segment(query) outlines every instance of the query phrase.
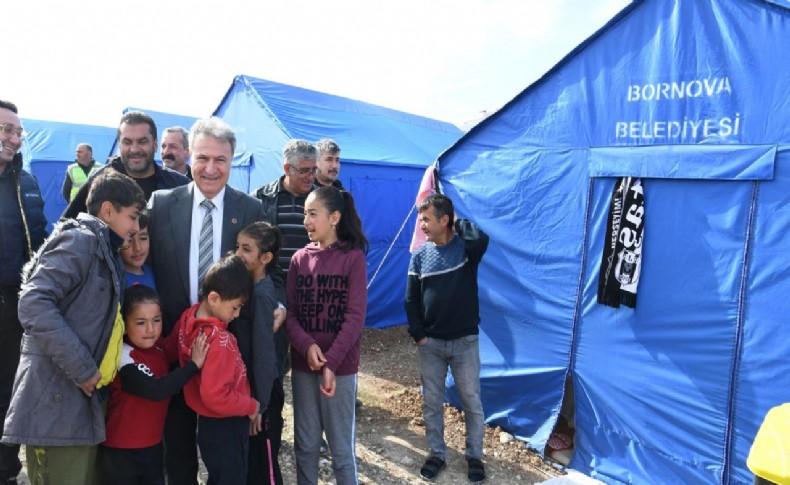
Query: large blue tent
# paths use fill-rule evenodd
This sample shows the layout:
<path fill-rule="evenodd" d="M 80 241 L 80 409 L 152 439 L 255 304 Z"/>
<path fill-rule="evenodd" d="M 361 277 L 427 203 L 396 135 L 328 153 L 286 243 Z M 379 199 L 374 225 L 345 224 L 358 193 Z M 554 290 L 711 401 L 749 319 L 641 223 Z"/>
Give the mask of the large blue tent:
<path fill-rule="evenodd" d="M 487 419 L 543 451 L 564 401 L 566 377 L 571 380 L 575 407 L 576 441 L 571 466 L 608 483 L 752 483 L 745 463 L 753 438 L 768 408 L 790 400 L 790 340 L 786 336 L 790 302 L 790 61 L 790 11 L 784 3 L 755 0 L 647 0 L 634 2 L 532 85 L 439 156 L 440 181 L 463 215 L 471 216 L 491 237 L 491 245 L 480 267 L 482 390 Z M 645 205 L 641 276 L 636 309 L 598 305 L 596 295 L 613 186 L 618 177 L 640 177 L 644 183 Z"/>
<path fill-rule="evenodd" d="M 455 142 L 463 132 L 451 124 L 342 97 L 242 75 L 236 77 L 214 114 L 233 125 L 238 141 L 229 184 L 249 193 L 282 175 L 282 148 L 290 139 L 305 139 L 313 143 L 322 138 L 333 138 L 342 148 L 340 178 L 344 185 L 354 196 L 370 245 L 368 257 L 369 301 L 366 325 L 373 327 L 383 327 L 405 323 L 403 303 L 409 254 L 408 250 L 415 219 L 414 214 L 407 220 L 414 203 L 414 196 L 425 168 L 434 162 L 438 154 Z"/>

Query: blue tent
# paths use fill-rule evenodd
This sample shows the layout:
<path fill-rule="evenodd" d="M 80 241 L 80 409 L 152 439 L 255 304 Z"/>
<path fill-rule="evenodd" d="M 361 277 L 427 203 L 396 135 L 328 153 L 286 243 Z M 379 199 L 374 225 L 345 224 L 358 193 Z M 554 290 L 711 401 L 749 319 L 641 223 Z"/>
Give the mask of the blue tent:
<path fill-rule="evenodd" d="M 116 138 L 116 128 L 29 119 L 24 119 L 23 124 L 28 135 L 23 150 L 26 165 L 37 178 L 45 201 L 45 213 L 51 229 L 53 223 L 59 219 L 67 204 L 62 195 L 62 186 L 68 165 L 74 162 L 76 146 L 80 143 L 87 143 L 92 146 L 95 160 L 103 164 Z"/>
<path fill-rule="evenodd" d="M 415 217 L 406 220 L 414 203 L 414 196 L 425 168 L 435 161 L 438 154 L 458 139 L 463 132 L 451 124 L 341 97 L 241 75 L 236 77 L 214 114 L 221 117 L 234 127 L 238 142 L 229 184 L 249 193 L 282 175 L 282 148 L 291 139 L 304 139 L 313 142 L 325 137 L 334 139 L 342 149 L 340 178 L 344 185 L 354 196 L 370 245 L 368 257 L 369 302 L 366 325 L 373 327 L 383 327 L 405 323 L 403 302 L 409 254 L 408 250 Z"/>
<path fill-rule="evenodd" d="M 790 11 L 784 3 L 755 0 L 646 0 L 633 2 L 550 71 L 439 156 L 440 180 L 461 214 L 471 216 L 491 237 L 491 245 L 480 267 L 482 384 L 483 401 L 488 421 L 509 430 L 538 450 L 543 450 L 563 403 L 566 377 L 572 379 L 577 440 L 571 466 L 608 483 L 751 483 L 752 477 L 745 464 L 750 445 L 768 408 L 790 400 L 790 340 L 786 336 L 790 302 L 790 63 Z M 641 276 L 636 309 L 598 305 L 596 295 L 612 192 L 617 177 L 642 177 L 645 205 Z"/>

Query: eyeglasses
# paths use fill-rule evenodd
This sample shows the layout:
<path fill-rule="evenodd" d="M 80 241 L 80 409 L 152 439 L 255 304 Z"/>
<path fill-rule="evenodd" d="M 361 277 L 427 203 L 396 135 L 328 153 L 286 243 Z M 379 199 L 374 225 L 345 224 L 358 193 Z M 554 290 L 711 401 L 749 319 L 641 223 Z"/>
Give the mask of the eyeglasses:
<path fill-rule="evenodd" d="M 10 136 L 15 133 L 19 139 L 23 141 L 26 137 L 26 133 L 21 127 L 17 128 L 17 127 L 10 123 L 1 123 L 0 128 L 5 135 Z"/>
<path fill-rule="evenodd" d="M 302 175 L 306 175 L 309 174 L 314 175 L 317 173 L 318 169 L 317 167 L 305 168 L 298 168 L 292 165 L 290 165 L 291 169 L 296 172 L 297 172 Z"/>

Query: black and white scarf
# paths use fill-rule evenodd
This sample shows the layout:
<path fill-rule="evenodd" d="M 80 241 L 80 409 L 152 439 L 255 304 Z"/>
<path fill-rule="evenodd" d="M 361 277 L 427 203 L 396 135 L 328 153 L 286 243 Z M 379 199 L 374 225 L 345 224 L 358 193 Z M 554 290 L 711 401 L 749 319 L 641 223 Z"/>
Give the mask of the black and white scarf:
<path fill-rule="evenodd" d="M 641 271 L 645 203 L 643 186 L 640 178 L 621 177 L 616 182 L 607 220 L 607 227 L 597 295 L 598 303 L 617 308 L 622 304 L 632 308 L 636 306 L 638 284 Z"/>

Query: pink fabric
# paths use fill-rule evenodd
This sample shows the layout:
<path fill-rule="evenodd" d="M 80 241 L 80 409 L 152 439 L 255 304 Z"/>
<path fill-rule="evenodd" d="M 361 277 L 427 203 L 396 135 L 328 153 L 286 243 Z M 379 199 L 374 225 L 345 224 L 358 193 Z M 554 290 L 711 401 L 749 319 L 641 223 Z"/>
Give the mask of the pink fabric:
<path fill-rule="evenodd" d="M 415 204 L 417 206 L 428 196 L 436 193 L 436 187 L 435 172 L 437 168 L 433 166 L 429 166 L 426 170 L 423 176 L 416 199 Z M 425 234 L 419 229 L 419 216 L 415 226 L 415 227 L 410 248 L 410 252 L 413 252 L 425 243 Z"/>

